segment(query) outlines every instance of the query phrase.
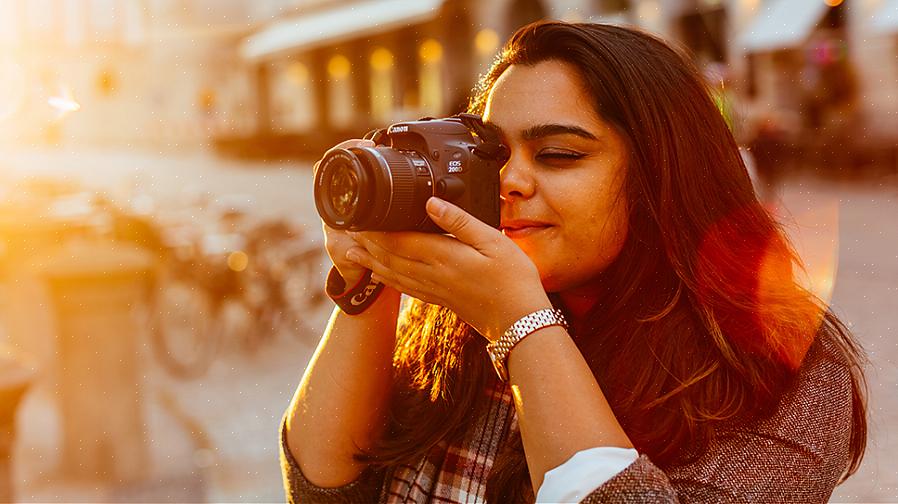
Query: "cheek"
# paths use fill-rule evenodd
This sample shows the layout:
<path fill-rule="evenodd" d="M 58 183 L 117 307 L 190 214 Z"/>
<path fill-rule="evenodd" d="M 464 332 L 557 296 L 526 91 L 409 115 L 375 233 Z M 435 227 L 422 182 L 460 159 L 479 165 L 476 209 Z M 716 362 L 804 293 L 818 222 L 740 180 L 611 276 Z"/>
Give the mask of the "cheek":
<path fill-rule="evenodd" d="M 616 259 L 622 248 L 627 236 L 626 205 L 618 205 L 617 207 L 602 210 L 591 216 L 584 216 L 568 229 L 564 240 L 559 241 L 559 250 L 557 250 L 556 267 L 561 275 L 566 276 L 570 282 L 581 282 L 601 272 Z"/>
<path fill-rule="evenodd" d="M 586 279 L 592 278 L 607 267 L 616 257 L 622 247 L 626 235 L 625 231 L 614 235 L 601 237 L 584 235 L 560 236 L 552 240 L 548 246 L 537 247 L 519 244 L 538 269 L 544 289 L 548 292 L 559 292 L 581 284 Z"/>
<path fill-rule="evenodd" d="M 615 197 L 621 189 L 616 181 L 588 181 L 578 180 L 576 184 L 570 184 L 562 190 L 554 191 L 553 194 L 565 194 L 564 200 L 548 202 L 563 223 L 559 234 L 531 248 L 524 244 L 522 248 L 534 262 L 539 270 L 545 289 L 550 292 L 562 291 L 580 284 L 601 272 L 613 262 L 620 252 L 626 239 L 628 230 L 626 201 L 623 196 Z M 571 203 L 593 201 L 594 205 L 577 205 Z"/>

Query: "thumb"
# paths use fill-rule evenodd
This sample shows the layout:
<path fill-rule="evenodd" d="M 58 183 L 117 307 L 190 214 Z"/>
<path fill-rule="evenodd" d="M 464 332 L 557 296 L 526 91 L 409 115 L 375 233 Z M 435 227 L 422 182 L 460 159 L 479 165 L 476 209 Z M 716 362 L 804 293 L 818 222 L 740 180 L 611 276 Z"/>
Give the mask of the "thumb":
<path fill-rule="evenodd" d="M 426 209 L 432 221 L 445 231 L 454 235 L 457 239 L 474 247 L 480 249 L 494 238 L 495 229 L 471 215 L 458 206 L 436 197 L 430 197 L 426 204 Z"/>

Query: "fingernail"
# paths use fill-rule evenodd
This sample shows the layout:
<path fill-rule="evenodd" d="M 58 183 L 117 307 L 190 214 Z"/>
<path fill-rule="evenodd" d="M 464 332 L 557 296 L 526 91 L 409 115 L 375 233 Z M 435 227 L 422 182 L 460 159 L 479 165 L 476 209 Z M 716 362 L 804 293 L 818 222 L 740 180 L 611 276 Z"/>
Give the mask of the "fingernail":
<path fill-rule="evenodd" d="M 446 203 L 439 198 L 435 197 L 431 197 L 427 203 L 427 208 L 429 212 L 433 215 L 437 217 L 441 217 L 444 213 L 446 209 Z"/>
<path fill-rule="evenodd" d="M 346 253 L 346 258 L 351 261 L 356 262 L 360 261 L 360 257 L 358 253 L 354 250 L 348 250 Z"/>

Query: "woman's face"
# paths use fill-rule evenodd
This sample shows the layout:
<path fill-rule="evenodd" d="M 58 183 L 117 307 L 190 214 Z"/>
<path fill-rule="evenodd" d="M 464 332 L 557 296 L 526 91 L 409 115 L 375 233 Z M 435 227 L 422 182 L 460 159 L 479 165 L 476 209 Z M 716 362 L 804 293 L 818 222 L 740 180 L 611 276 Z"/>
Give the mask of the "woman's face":
<path fill-rule="evenodd" d="M 501 171 L 501 217 L 503 233 L 512 239 L 536 263 L 546 292 L 563 292 L 583 285 L 610 264 L 621 250 L 627 233 L 627 207 L 623 186 L 627 159 L 623 139 L 611 126 L 600 119 L 594 110 L 593 100 L 583 88 L 573 68 L 559 61 L 547 61 L 532 66 L 512 65 L 498 79 L 489 93 L 483 119 L 499 128 L 511 152 L 510 158 Z"/>

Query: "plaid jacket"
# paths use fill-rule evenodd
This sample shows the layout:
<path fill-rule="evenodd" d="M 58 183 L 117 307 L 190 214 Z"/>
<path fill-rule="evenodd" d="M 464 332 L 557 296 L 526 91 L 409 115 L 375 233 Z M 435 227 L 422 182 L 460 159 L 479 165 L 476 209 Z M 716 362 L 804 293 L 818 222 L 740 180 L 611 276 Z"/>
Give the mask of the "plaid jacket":
<path fill-rule="evenodd" d="M 655 502 L 826 502 L 847 464 L 852 423 L 852 385 L 849 371 L 826 343 L 819 340 L 810 349 L 793 388 L 786 393 L 774 415 L 760 422 L 730 425 L 721 431 L 698 460 L 689 464 L 660 468 L 644 455 L 583 499 L 587 503 L 611 502 L 630 503 Z M 490 407 L 472 426 L 459 446 L 438 444 L 415 466 L 394 467 L 387 471 L 366 471 L 356 481 L 338 488 L 318 488 L 305 479 L 287 448 L 283 423 L 281 430 L 281 458 L 286 495 L 290 502 L 429 503 L 482 502 L 487 476 L 502 443 L 516 427 L 516 415 L 507 387 L 498 385 L 490 394 Z"/>

